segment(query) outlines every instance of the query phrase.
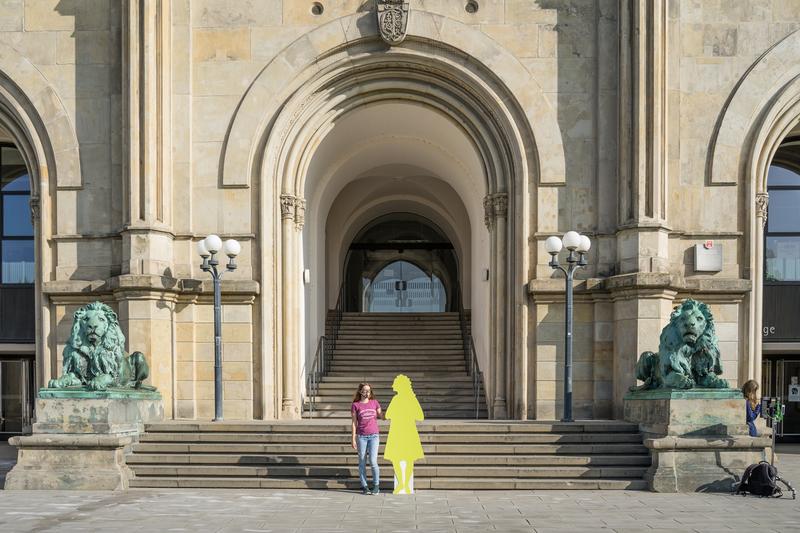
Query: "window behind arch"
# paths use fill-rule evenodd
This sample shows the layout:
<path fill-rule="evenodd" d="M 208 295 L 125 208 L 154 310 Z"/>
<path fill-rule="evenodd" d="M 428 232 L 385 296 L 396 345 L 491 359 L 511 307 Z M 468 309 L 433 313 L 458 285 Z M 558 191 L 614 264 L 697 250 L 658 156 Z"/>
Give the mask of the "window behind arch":
<path fill-rule="evenodd" d="M 771 165 L 768 176 L 768 188 L 769 200 L 765 244 L 765 282 L 771 283 L 790 282 L 800 282 L 800 170 L 777 165 Z"/>
<path fill-rule="evenodd" d="M 0 145 L 0 265 L 0 285 L 34 284 L 34 235 L 30 207 L 30 181 L 24 161 L 18 150 L 13 145 Z"/>

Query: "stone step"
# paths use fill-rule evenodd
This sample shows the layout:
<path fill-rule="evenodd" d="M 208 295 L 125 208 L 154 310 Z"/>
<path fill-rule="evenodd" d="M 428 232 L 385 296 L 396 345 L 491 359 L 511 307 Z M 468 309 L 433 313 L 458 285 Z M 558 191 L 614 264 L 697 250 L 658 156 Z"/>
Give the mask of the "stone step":
<path fill-rule="evenodd" d="M 502 478 L 415 478 L 415 490 L 592 490 L 647 490 L 647 482 L 639 479 L 524 479 Z M 358 479 L 338 479 L 306 477 L 283 478 L 203 477 L 173 477 L 147 477 L 135 478 L 130 481 L 131 488 L 204 488 L 301 489 L 358 490 L 360 486 Z M 384 492 L 392 492 L 392 481 L 384 477 L 381 482 L 381 487 Z"/>
<path fill-rule="evenodd" d="M 612 433 L 608 434 L 586 434 L 582 433 L 568 434 L 541 433 L 519 434 L 451 434 L 427 433 L 420 435 L 420 441 L 424 444 L 462 444 L 466 443 L 483 444 L 565 444 L 584 443 L 607 444 L 627 443 L 642 444 L 641 434 Z M 232 442 L 242 444 L 292 444 L 319 443 L 341 445 L 349 445 L 351 437 L 349 433 L 288 434 L 255 433 L 146 433 L 140 436 L 140 443 L 219 443 Z M 477 448 L 475 456 L 478 457 L 483 448 Z M 385 434 L 380 437 L 385 442 Z"/>
<path fill-rule="evenodd" d="M 639 434 L 638 425 L 622 421 L 612 420 L 582 420 L 574 422 L 542 421 L 485 420 L 464 422 L 425 420 L 417 423 L 419 435 L 432 433 L 489 434 L 572 433 L 604 434 L 609 433 L 632 433 Z M 146 433 L 254 433 L 258 434 L 271 433 L 293 434 L 298 433 L 348 433 L 352 430 L 350 423 L 334 421 L 316 421 L 295 420 L 291 421 L 239 421 L 235 422 L 189 421 L 169 421 L 145 424 Z M 379 424 L 382 429 L 389 430 L 389 421 L 380 420 Z"/>
<path fill-rule="evenodd" d="M 446 355 L 457 355 L 464 359 L 464 350 L 460 344 L 454 348 L 428 346 L 427 344 L 411 348 L 401 348 L 393 345 L 379 346 L 374 345 L 370 346 L 350 346 L 346 347 L 338 346 L 333 351 L 334 358 L 346 355 L 373 355 L 377 353 L 387 356 L 401 358 L 407 355 L 411 355 L 436 357 Z"/>
<path fill-rule="evenodd" d="M 472 457 L 479 454 L 520 454 L 533 455 L 566 454 L 572 455 L 581 454 L 638 454 L 647 453 L 647 449 L 642 444 L 626 443 L 530 444 L 481 444 L 479 451 L 474 444 L 431 444 L 423 443 L 423 449 L 426 455 L 433 454 L 462 454 Z M 209 443 L 140 442 L 133 446 L 134 453 L 212 453 L 221 454 L 225 453 L 236 454 L 343 454 L 354 453 L 350 444 L 327 444 L 323 443 L 303 444 L 263 443 L 239 443 L 235 442 Z M 380 444 L 379 453 L 383 454 L 384 444 Z"/>
<path fill-rule="evenodd" d="M 413 385 L 415 393 L 418 397 L 457 395 L 472 395 L 474 390 L 472 382 L 460 382 L 452 385 L 445 381 L 440 382 L 426 383 L 425 384 L 414 382 Z M 353 398 L 357 388 L 357 382 L 328 382 L 326 376 L 319 384 L 318 393 L 326 395 L 344 395 Z M 382 399 L 387 399 L 393 397 L 395 393 L 389 385 L 377 386 L 370 380 L 374 394 Z M 479 393 L 483 388 L 479 388 Z"/>
<path fill-rule="evenodd" d="M 318 465 L 358 465 L 358 456 L 352 452 L 346 455 L 253 455 L 229 454 L 152 454 L 140 453 L 129 455 L 126 459 L 127 464 L 132 465 L 146 464 L 153 465 L 159 464 L 182 465 L 192 464 L 203 465 L 274 465 L 279 464 Z M 651 463 L 650 455 L 645 454 L 640 455 L 604 455 L 576 456 L 560 455 L 556 456 L 544 455 L 536 456 L 494 455 L 478 455 L 467 459 L 470 464 L 489 466 L 505 465 L 520 466 L 586 466 L 649 467 Z M 426 466 L 452 465 L 462 467 L 465 463 L 465 457 L 461 455 L 440 455 L 432 454 L 423 459 Z M 391 464 L 382 457 L 378 457 L 380 464 L 386 465 Z"/>
<path fill-rule="evenodd" d="M 469 408 L 461 409 L 452 408 L 445 410 L 441 410 L 427 409 L 425 413 L 426 418 L 431 419 L 445 420 L 450 419 L 465 419 L 488 418 L 488 412 L 485 405 L 480 405 L 477 417 L 476 415 L 474 405 Z M 309 411 L 303 414 L 304 417 L 311 418 L 317 417 L 318 418 L 351 419 L 351 412 L 349 409 L 345 410 L 332 410 L 315 408 L 313 412 Z"/>
<path fill-rule="evenodd" d="M 643 478 L 647 467 L 587 466 L 479 466 L 474 465 L 462 466 L 427 466 L 422 459 L 414 466 L 415 478 L 437 477 L 518 478 L 587 478 L 591 479 L 608 478 Z M 292 476 L 342 478 L 356 478 L 358 474 L 358 465 L 311 465 L 287 464 L 260 466 L 256 465 L 150 465 L 138 464 L 134 469 L 136 477 L 146 476 L 211 477 L 283 477 Z M 381 477 L 389 477 L 394 473 L 390 464 L 385 464 L 380 467 Z"/>
<path fill-rule="evenodd" d="M 462 344 L 461 330 L 443 331 L 438 331 L 427 334 L 418 334 L 420 328 L 409 328 L 416 333 L 413 336 L 405 335 L 393 329 L 381 334 L 371 331 L 347 332 L 341 330 L 337 339 L 337 343 L 348 342 L 360 342 L 374 340 L 389 342 L 416 344 L 427 342 L 454 343 Z"/>
<path fill-rule="evenodd" d="M 353 382 L 361 382 L 384 381 L 390 379 L 394 379 L 398 374 L 402 373 L 409 377 L 414 384 L 418 378 L 427 378 L 444 382 L 450 382 L 451 377 L 457 377 L 464 378 L 468 377 L 465 371 L 459 372 L 453 371 L 449 372 L 440 370 L 432 371 L 408 370 L 394 371 L 390 369 L 379 370 L 377 369 L 365 372 L 363 368 L 359 367 L 350 370 L 346 370 L 342 369 L 332 370 L 326 374 L 325 378 L 344 378 L 349 379 Z"/>

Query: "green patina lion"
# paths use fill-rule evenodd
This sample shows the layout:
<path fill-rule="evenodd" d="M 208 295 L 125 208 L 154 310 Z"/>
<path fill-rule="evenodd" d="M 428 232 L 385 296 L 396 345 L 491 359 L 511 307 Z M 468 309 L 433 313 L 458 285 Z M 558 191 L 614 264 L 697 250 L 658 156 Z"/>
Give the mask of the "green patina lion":
<path fill-rule="evenodd" d="M 645 383 L 639 387 L 632 387 L 631 390 L 666 388 L 686 389 L 695 388 L 728 388 L 728 382 L 719 377 L 722 373 L 718 340 L 715 333 L 714 319 L 707 305 L 691 299 L 687 299 L 673 311 L 668 325 L 662 330 L 658 353 L 643 352 L 636 366 L 636 377 Z"/>
<path fill-rule="evenodd" d="M 149 369 L 143 354 L 137 351 L 127 356 L 124 349 L 125 338 L 118 323 L 117 316 L 109 306 L 100 302 L 93 302 L 77 310 L 74 314 L 72 332 L 63 352 L 63 376 L 49 381 L 48 388 L 62 389 L 80 387 L 90 390 L 101 391 L 111 388 L 146 388 L 141 384 L 149 376 Z"/>

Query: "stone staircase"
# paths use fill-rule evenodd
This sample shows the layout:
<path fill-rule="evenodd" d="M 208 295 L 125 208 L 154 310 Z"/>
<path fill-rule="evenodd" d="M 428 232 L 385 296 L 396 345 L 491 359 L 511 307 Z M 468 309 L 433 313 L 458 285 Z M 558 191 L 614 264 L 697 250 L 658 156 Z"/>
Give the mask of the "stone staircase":
<path fill-rule="evenodd" d="M 304 417 L 325 418 L 350 418 L 350 406 L 358 384 L 365 381 L 372 385 L 375 396 L 385 410 L 394 394 L 391 388 L 394 377 L 402 373 L 409 376 L 426 418 L 435 419 L 453 419 L 476 418 L 476 397 L 472 376 L 468 374 L 459 313 L 343 313 L 336 344 L 328 365 L 328 371 L 321 381 L 318 393 L 304 400 Z M 477 402 L 477 418 L 487 418 L 487 405 L 482 382 L 478 379 Z"/>
<path fill-rule="evenodd" d="M 426 457 L 415 465 L 415 485 L 416 489 L 647 489 L 643 477 L 651 459 L 635 424 L 614 421 L 590 421 L 569 423 L 530 421 L 426 421 L 418 426 Z M 350 445 L 350 424 L 343 420 L 318 419 L 280 422 L 213 423 L 209 422 L 170 422 L 146 425 L 146 431 L 126 459 L 135 474 L 131 487 L 166 488 L 303 488 L 358 489 L 357 455 Z M 382 456 L 389 422 L 381 421 L 381 439 L 380 456 L 382 488 L 390 491 L 392 484 L 392 467 Z"/>

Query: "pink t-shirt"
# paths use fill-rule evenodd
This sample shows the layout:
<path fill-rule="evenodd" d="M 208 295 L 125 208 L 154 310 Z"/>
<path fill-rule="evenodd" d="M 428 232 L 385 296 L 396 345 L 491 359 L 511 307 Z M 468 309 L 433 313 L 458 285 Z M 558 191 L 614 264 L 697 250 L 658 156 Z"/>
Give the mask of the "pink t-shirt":
<path fill-rule="evenodd" d="M 377 422 L 380 405 L 377 400 L 372 399 L 367 402 L 353 402 L 350 411 L 356 415 L 357 425 L 357 435 L 367 435 L 376 434 L 380 431 Z"/>

